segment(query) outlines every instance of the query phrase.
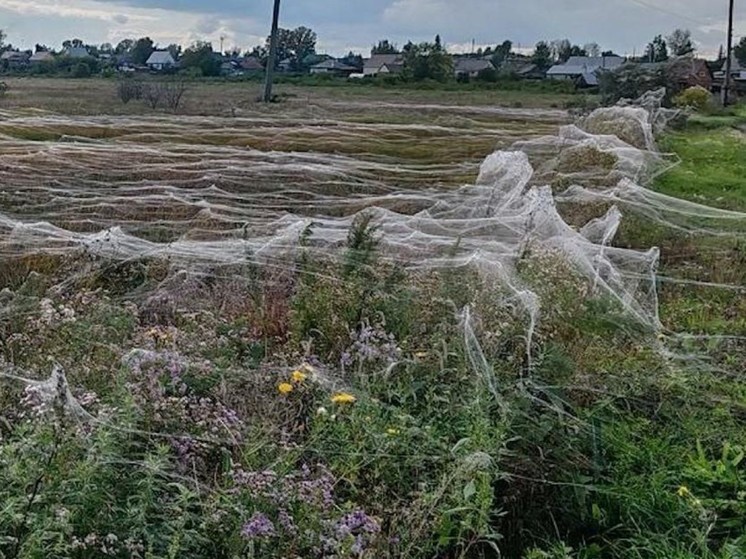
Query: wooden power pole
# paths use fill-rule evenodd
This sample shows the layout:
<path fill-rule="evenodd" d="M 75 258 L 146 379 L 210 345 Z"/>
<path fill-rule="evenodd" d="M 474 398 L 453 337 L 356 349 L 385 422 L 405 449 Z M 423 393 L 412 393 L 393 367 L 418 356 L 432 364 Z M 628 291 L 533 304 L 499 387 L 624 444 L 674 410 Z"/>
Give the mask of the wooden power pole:
<path fill-rule="evenodd" d="M 726 60 L 724 81 L 722 88 L 722 103 L 723 107 L 728 106 L 731 80 L 733 39 L 734 2 L 734 0 L 730 0 L 729 5 L 729 16 L 727 41 Z"/>
<path fill-rule="evenodd" d="M 273 78 L 276 62 L 278 43 L 279 17 L 280 11 L 280 0 L 274 0 L 274 5 L 270 43 L 270 50 L 267 62 L 266 71 L 266 77 L 263 100 L 266 104 L 272 101 L 272 94 Z"/>

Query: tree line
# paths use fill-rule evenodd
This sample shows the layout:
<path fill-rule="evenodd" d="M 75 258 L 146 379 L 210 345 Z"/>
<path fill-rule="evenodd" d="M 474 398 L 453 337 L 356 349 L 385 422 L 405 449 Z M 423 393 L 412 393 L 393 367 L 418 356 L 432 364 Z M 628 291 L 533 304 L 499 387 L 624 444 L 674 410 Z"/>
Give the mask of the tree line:
<path fill-rule="evenodd" d="M 185 48 L 177 44 L 158 46 L 149 36 L 136 39 L 125 39 L 114 45 L 107 43 L 97 45 L 89 44 L 77 38 L 62 42 L 63 49 L 86 48 L 90 56 L 83 60 L 72 61 L 61 57 L 37 66 L 34 70 L 41 73 L 65 71 L 83 76 L 98 73 L 113 65 L 124 63 L 142 67 L 155 50 L 167 50 L 179 64 L 180 71 L 196 76 L 218 76 L 225 59 L 237 59 L 243 57 L 254 57 L 265 67 L 268 58 L 269 38 L 262 44 L 243 51 L 235 47 L 224 52 L 216 52 L 210 42 L 198 41 Z M 497 71 L 510 59 L 518 59 L 533 63 L 543 71 L 555 64 L 563 63 L 575 56 L 613 56 L 615 52 L 603 49 L 596 43 L 577 45 L 566 38 L 550 41 L 539 41 L 529 56 L 515 53 L 510 39 L 465 55 L 489 60 Z M 371 48 L 370 54 L 401 54 L 405 78 L 443 80 L 451 79 L 453 75 L 453 61 L 439 35 L 432 42 L 408 43 L 400 48 L 388 39 L 381 40 Z M 318 33 L 307 27 L 301 26 L 294 29 L 280 29 L 277 60 L 287 72 L 305 73 L 313 66 L 329 58 L 317 51 Z M 674 57 L 692 54 L 696 49 L 689 30 L 677 29 L 667 36 L 656 35 L 637 60 L 645 62 L 664 62 Z M 348 66 L 362 70 L 363 54 L 350 52 L 339 60 Z M 735 56 L 746 66 L 746 36 L 734 49 Z M 5 42 L 6 35 L 0 29 L 0 52 L 17 49 Z M 37 44 L 33 51 L 53 51 L 45 45 Z M 719 58 L 724 61 L 725 53 L 721 46 Z"/>

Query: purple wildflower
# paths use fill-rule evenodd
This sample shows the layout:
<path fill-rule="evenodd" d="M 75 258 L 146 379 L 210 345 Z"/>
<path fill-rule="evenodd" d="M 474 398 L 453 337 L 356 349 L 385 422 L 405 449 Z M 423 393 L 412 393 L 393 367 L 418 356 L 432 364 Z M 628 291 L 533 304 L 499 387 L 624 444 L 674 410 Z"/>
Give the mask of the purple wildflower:
<path fill-rule="evenodd" d="M 243 527 L 241 533 L 242 537 L 248 540 L 271 537 L 277 534 L 274 525 L 267 516 L 261 513 L 257 512 L 252 517 Z"/>

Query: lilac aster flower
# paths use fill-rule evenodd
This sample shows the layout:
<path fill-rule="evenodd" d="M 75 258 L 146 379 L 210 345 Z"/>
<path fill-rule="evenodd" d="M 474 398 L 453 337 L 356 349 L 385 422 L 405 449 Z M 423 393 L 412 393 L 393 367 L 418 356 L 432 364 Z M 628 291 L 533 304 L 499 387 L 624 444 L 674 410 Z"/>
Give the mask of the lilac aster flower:
<path fill-rule="evenodd" d="M 270 537 L 275 535 L 276 531 L 273 523 L 264 514 L 257 512 L 252 517 L 243 527 L 241 533 L 242 537 L 248 540 Z"/>

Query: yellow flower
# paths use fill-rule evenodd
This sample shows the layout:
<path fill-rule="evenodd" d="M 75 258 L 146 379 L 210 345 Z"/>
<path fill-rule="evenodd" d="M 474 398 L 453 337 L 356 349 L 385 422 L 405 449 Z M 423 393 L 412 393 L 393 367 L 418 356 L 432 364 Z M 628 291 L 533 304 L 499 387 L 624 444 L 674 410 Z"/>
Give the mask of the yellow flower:
<path fill-rule="evenodd" d="M 357 398 L 349 393 L 338 393 L 331 397 L 331 402 L 338 404 L 345 404 L 352 403 L 356 402 Z"/>
<path fill-rule="evenodd" d="M 677 492 L 678 495 L 683 498 L 683 497 L 687 497 L 692 495 L 690 491 L 687 487 L 682 485 L 683 486 L 680 486 Z"/>
<path fill-rule="evenodd" d="M 393 436 L 399 435 L 400 433 L 400 431 L 398 429 L 390 428 L 388 429 L 387 430 L 387 434 Z"/>
<path fill-rule="evenodd" d="M 306 374 L 299 370 L 294 370 L 291 375 L 293 382 L 297 383 L 301 383 L 307 379 L 307 374 Z"/>
<path fill-rule="evenodd" d="M 293 391 L 294 389 L 293 385 L 289 383 L 285 382 L 278 384 L 278 389 L 280 393 L 285 394 L 287 394 Z"/>

